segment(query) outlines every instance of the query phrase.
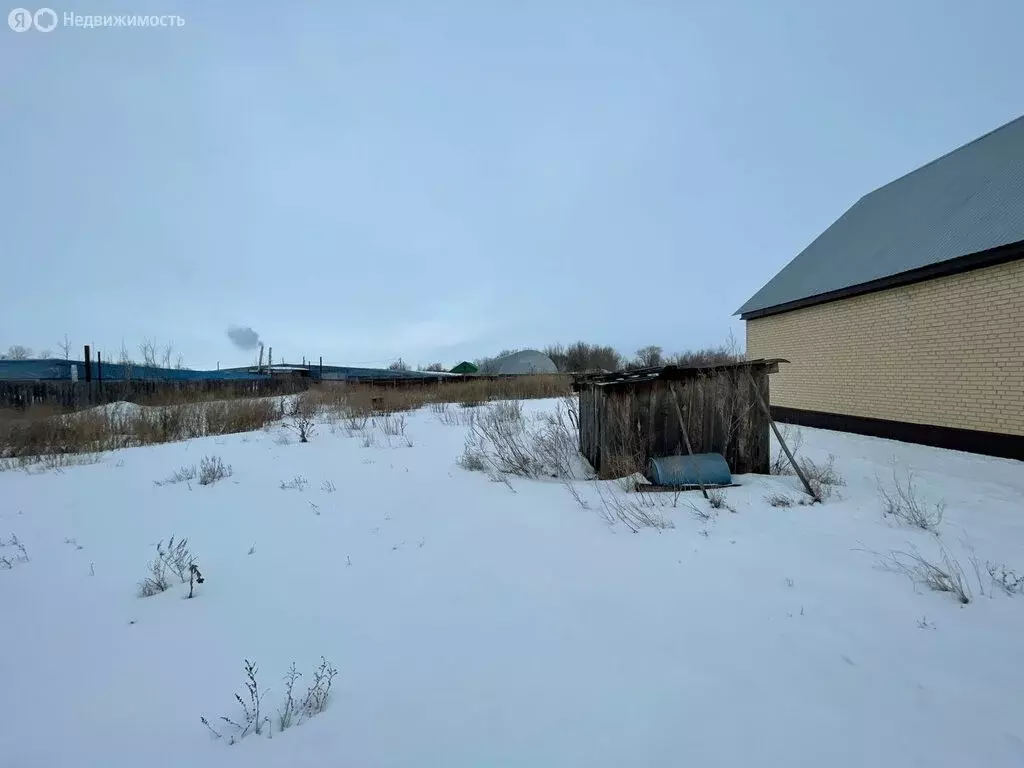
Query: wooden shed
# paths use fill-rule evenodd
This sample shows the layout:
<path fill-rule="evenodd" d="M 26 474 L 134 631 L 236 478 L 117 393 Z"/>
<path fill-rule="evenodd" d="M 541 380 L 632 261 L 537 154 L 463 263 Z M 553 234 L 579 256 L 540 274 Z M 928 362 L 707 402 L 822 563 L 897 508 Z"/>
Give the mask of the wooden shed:
<path fill-rule="evenodd" d="M 733 474 L 754 473 L 768 474 L 770 461 L 770 420 L 756 399 L 755 386 L 766 404 L 770 404 L 769 375 L 777 372 L 782 359 L 762 359 L 735 363 L 683 368 L 669 366 L 594 376 L 576 377 L 573 387 L 579 394 L 579 415 L 580 451 L 603 479 L 619 477 L 646 470 L 648 459 L 687 453 L 673 397 L 675 392 L 694 453 L 722 453 Z"/>

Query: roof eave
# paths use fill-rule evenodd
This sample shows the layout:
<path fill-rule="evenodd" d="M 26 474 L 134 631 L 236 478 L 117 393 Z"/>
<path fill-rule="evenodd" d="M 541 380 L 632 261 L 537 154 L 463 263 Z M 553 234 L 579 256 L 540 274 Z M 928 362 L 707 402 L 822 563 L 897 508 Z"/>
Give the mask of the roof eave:
<path fill-rule="evenodd" d="M 1009 263 L 1024 258 L 1024 241 L 1017 242 L 956 258 L 951 260 L 888 276 L 864 283 L 780 304 L 743 310 L 750 302 L 745 304 L 733 314 L 745 321 L 783 313 L 853 297 L 909 285 L 933 279 L 952 276 L 983 268 Z"/>

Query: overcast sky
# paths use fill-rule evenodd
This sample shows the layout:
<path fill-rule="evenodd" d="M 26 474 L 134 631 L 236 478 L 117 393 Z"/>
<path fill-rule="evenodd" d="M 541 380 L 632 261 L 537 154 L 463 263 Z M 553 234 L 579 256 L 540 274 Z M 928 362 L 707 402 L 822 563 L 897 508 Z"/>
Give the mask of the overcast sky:
<path fill-rule="evenodd" d="M 632 351 L 649 343 L 674 351 L 722 343 L 730 330 L 744 338 L 733 312 L 861 195 L 1024 113 L 1024 65 L 1020 58 L 1022 0 L 688 1 L 426 0 L 301 3 L 84 0 L 56 12 L 178 14 L 184 27 L 0 31 L 0 349 L 15 343 L 54 350 L 64 334 L 112 354 L 123 342 L 134 351 L 144 338 L 173 343 L 192 368 L 249 363 L 225 333 L 230 325 L 252 326 L 280 359 L 321 356 L 330 363 L 455 362 L 511 347 L 586 340 Z"/>

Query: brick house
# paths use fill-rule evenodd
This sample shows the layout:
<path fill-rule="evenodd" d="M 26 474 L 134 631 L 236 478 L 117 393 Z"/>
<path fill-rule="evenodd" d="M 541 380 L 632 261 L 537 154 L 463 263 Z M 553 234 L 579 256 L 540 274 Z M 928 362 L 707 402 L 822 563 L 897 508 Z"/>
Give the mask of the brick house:
<path fill-rule="evenodd" d="M 747 353 L 752 358 L 785 358 L 791 362 L 772 378 L 771 406 L 779 421 L 859 433 L 1024 460 L 1024 120 L 1023 116 L 865 196 L 815 240 L 737 311 L 746 323 Z"/>

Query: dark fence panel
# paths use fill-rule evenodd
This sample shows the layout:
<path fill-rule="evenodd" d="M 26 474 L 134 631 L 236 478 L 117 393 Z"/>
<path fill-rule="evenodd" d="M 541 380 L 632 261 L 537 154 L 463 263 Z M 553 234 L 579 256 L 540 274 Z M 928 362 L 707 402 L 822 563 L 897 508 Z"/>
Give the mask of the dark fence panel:
<path fill-rule="evenodd" d="M 50 381 L 44 382 L 0 381 L 0 408 L 8 407 L 25 409 L 40 406 L 56 407 L 67 410 L 84 408 L 121 401 L 143 404 L 155 404 L 291 394 L 305 390 L 309 385 L 308 379 L 288 377 L 275 377 L 261 380 L 202 380 L 180 381 L 137 380 L 121 381 Z"/>

